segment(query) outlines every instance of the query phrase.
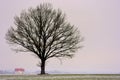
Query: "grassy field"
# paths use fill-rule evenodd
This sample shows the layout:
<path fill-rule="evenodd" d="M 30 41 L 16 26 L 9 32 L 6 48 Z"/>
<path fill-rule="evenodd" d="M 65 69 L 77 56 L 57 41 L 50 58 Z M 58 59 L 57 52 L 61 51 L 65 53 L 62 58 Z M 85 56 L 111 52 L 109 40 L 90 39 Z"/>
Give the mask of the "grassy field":
<path fill-rule="evenodd" d="M 58 74 L 54 75 L 50 74 L 52 75 L 0 75 L 0 80 L 120 80 L 120 74 Z"/>

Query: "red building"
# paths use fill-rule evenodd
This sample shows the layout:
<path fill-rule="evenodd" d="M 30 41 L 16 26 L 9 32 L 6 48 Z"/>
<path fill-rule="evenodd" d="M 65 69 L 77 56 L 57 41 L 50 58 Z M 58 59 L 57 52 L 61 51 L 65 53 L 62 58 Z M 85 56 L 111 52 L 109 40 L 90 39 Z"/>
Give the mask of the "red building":
<path fill-rule="evenodd" d="M 15 68 L 15 74 L 23 74 L 25 70 L 22 68 Z"/>

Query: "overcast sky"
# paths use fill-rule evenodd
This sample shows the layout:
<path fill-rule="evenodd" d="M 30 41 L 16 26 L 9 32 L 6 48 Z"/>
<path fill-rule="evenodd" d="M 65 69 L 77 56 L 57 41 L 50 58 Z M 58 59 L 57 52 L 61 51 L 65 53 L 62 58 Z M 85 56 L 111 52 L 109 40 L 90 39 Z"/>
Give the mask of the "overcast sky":
<path fill-rule="evenodd" d="M 23 53 L 17 53 L 11 50 L 11 46 L 8 45 L 5 39 L 5 35 L 8 29 L 13 25 L 14 25 L 14 17 L 15 15 L 19 15 L 21 11 L 25 9 L 26 10 L 31 7 L 35 7 L 41 3 L 46 2 L 48 2 L 52 4 L 55 9 L 60 8 L 67 16 L 67 20 L 72 24 L 79 28 L 81 34 L 85 39 L 83 43 L 82 43 L 84 47 L 78 51 L 73 59 L 63 59 L 62 63 L 57 59 L 51 59 L 51 60 L 47 62 L 47 67 L 46 65 L 47 70 L 54 70 L 71 71 L 76 71 L 88 73 L 120 73 L 120 0 L 0 0 L 0 70 L 5 69 L 3 70 L 9 69 L 13 69 L 17 67 L 21 67 L 30 70 L 40 69 L 35 65 L 38 63 L 38 59 L 36 59 L 36 57 L 31 54 Z"/>

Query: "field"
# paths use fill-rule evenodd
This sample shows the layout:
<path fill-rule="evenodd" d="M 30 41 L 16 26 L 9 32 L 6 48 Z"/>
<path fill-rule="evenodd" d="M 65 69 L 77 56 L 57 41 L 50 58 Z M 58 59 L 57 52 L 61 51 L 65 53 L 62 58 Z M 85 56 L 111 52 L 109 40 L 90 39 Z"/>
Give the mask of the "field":
<path fill-rule="evenodd" d="M 120 80 L 120 74 L 58 74 L 54 75 L 50 74 L 48 75 L 0 75 L 0 80 Z"/>

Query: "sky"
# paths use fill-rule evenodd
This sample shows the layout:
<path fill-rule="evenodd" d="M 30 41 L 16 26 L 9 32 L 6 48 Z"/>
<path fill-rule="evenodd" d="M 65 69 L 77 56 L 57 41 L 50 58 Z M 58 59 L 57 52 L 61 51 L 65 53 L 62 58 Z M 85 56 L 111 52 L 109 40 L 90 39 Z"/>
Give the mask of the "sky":
<path fill-rule="evenodd" d="M 26 10 L 31 7 L 35 7 L 40 4 L 43 3 L 51 3 L 55 9 L 61 9 L 66 15 L 69 22 L 77 27 L 81 33 L 81 34 L 84 38 L 84 41 L 81 43 L 84 47 L 80 49 L 76 52 L 74 57 L 71 59 L 63 59 L 62 62 L 60 60 L 56 59 L 50 59 L 46 64 L 46 69 L 54 71 L 54 70 L 63 71 L 75 72 L 76 71 L 82 73 L 120 73 L 120 41 L 120 12 L 120 0 L 0 0 L 0 70 L 7 70 L 17 68 L 19 67 L 24 68 L 27 70 L 35 70 L 40 68 L 35 65 L 38 63 L 39 59 L 35 57 L 32 53 L 17 53 L 11 49 L 13 47 L 9 45 L 5 39 L 5 35 L 10 27 L 14 25 L 14 16 L 19 15 L 22 10 Z"/>

